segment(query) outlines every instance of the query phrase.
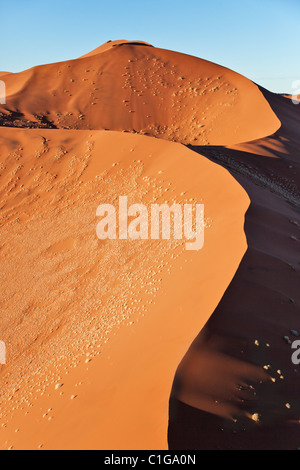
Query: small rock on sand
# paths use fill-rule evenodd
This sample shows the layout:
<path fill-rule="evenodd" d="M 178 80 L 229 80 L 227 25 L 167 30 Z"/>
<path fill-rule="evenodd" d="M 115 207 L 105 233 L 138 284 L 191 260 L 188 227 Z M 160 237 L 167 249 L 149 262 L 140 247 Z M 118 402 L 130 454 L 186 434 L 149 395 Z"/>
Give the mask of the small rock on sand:
<path fill-rule="evenodd" d="M 260 423 L 261 417 L 258 413 L 254 413 L 251 417 L 252 420 L 258 423 L 259 421 Z"/>

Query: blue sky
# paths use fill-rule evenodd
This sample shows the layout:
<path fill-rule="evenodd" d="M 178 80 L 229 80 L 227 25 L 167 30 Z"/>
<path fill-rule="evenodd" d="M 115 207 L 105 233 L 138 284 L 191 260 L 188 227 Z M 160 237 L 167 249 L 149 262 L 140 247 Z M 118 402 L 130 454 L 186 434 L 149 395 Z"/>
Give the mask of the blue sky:
<path fill-rule="evenodd" d="M 140 1 L 132 0 L 52 0 L 48 1 L 34 0 L 22 0 L 4 1 L 0 4 L 1 26 L 0 71 L 8 71 L 17 72 L 36 65 L 72 59 L 90 51 L 110 39 L 137 39 L 146 41 L 158 47 L 175 50 L 200 57 L 233 69 L 271 90 L 277 92 L 291 92 L 293 82 L 300 79 L 300 0 L 167 0 Z"/>

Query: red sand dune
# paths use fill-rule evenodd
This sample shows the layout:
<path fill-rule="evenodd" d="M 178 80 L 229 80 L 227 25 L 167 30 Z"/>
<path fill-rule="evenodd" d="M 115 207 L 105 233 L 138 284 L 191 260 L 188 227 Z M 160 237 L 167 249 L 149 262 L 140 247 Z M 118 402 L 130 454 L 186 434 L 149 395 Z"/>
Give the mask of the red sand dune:
<path fill-rule="evenodd" d="M 0 161 L 0 224 L 1 278 L 4 294 L 1 302 L 0 339 L 6 341 L 9 359 L 0 372 L 2 394 L 0 438 L 1 448 L 28 449 L 167 449 L 168 404 L 175 374 L 170 410 L 169 441 L 170 448 L 296 448 L 299 444 L 297 392 L 297 370 L 290 361 L 291 351 L 283 337 L 298 329 L 299 299 L 299 211 L 299 108 L 285 97 L 267 92 L 235 72 L 204 60 L 156 48 L 138 41 L 113 41 L 76 60 L 37 67 L 18 74 L 6 74 L 7 104 L 0 107 L 1 142 Z M 206 223 L 204 250 L 187 253 L 180 241 L 99 241 L 96 236 L 96 207 L 103 202 L 114 203 L 124 193 L 134 202 L 204 202 Z M 293 435 L 280 439 L 284 431 L 293 431 Z"/>
<path fill-rule="evenodd" d="M 249 203 L 247 196 L 227 172 L 179 145 L 146 137 L 105 131 L 31 130 L 4 129 L 1 138 L 2 155 L 7 177 L 1 176 L 3 184 L 1 218 L 2 283 L 4 291 L 1 325 L 2 336 L 9 348 L 9 360 L 1 375 L 6 386 L 5 403 L 1 403 L 4 428 L 0 429 L 2 446 L 18 448 L 36 448 L 41 444 L 46 448 L 166 448 L 169 396 L 176 367 L 199 329 L 204 325 L 233 276 L 246 247 L 243 229 L 244 213 Z M 207 230 L 205 248 L 198 252 L 187 252 L 181 242 L 155 241 L 130 242 L 113 240 L 104 243 L 96 239 L 96 208 L 102 202 L 113 202 L 120 193 L 129 195 L 130 199 L 146 202 L 204 200 L 206 205 Z M 64 384 L 61 389 L 55 390 L 55 384 Z M 71 395 L 79 395 L 75 400 L 70 400 Z"/>
<path fill-rule="evenodd" d="M 112 47 L 115 43 L 109 43 L 110 49 L 105 45 L 88 56 L 71 61 L 40 66 L 6 78 L 7 106 L 0 110 L 0 118 L 2 113 L 3 124 L 11 125 L 12 120 L 18 127 L 55 127 L 63 129 L 101 129 L 135 132 L 188 144 L 209 145 L 229 145 L 265 136 L 276 131 L 280 123 L 256 85 L 242 76 L 228 69 L 195 57 L 129 42 L 123 42 Z"/>
<path fill-rule="evenodd" d="M 227 168 L 248 193 L 251 203 L 246 215 L 245 227 L 248 249 L 233 280 L 212 316 L 187 353 L 178 370 L 173 392 L 169 445 L 173 448 L 241 449 L 298 449 L 300 439 L 299 368 L 291 362 L 292 351 L 290 343 L 296 339 L 300 331 L 299 308 L 300 297 L 299 286 L 299 229 L 300 225 L 299 208 L 300 198 L 299 145 L 300 109 L 287 99 L 263 90 L 264 94 L 283 125 L 276 134 L 259 140 L 228 148 L 195 149 Z M 259 415 L 259 424 L 252 422 L 248 418 Z"/>

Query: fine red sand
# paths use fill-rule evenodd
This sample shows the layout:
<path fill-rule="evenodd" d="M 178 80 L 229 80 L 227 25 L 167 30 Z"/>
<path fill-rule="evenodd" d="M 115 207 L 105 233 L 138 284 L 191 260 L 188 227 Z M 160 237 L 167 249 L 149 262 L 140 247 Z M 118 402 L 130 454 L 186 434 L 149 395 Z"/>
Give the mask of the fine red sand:
<path fill-rule="evenodd" d="M 156 48 L 140 41 L 111 41 L 77 60 L 41 66 L 16 74 L 6 74 L 7 104 L 0 106 L 0 193 L 0 239 L 2 288 L 0 338 L 7 344 L 7 364 L 0 367 L 1 394 L 0 443 L 2 449 L 157 449 L 274 448 L 298 448 L 300 442 L 297 368 L 291 363 L 291 347 L 283 337 L 292 335 L 290 330 L 300 330 L 299 315 L 299 144 L 300 109 L 289 98 L 267 92 L 235 72 L 204 60 Z M 205 243 L 202 251 L 185 251 L 183 240 L 101 241 L 96 238 L 96 209 L 100 203 L 116 203 L 120 195 L 128 195 L 130 202 L 190 202 L 205 203 Z"/>
<path fill-rule="evenodd" d="M 167 448 L 168 400 L 176 368 L 195 335 L 208 319 L 229 283 L 246 248 L 243 227 L 244 213 L 249 203 L 248 197 L 226 171 L 180 145 L 146 137 L 113 132 L 91 131 L 3 129 L 1 143 L 3 159 L 1 224 L 2 278 L 3 291 L 1 326 L 2 337 L 8 346 L 8 364 L 3 368 L 1 376 L 5 391 L 2 404 L 1 442 L 3 447 L 26 448 L 77 448 L 142 449 Z M 207 227 L 205 250 L 187 252 L 180 241 L 99 241 L 96 237 L 96 208 L 101 202 L 113 203 L 120 194 L 128 194 L 132 202 L 205 201 Z"/>

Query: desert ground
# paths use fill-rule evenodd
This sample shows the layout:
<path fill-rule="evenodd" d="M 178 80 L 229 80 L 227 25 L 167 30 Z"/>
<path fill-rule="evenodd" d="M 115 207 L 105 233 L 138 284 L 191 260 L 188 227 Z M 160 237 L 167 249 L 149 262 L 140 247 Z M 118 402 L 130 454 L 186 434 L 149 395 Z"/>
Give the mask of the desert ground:
<path fill-rule="evenodd" d="M 0 449 L 40 449 L 297 449 L 300 445 L 299 367 L 291 362 L 291 342 L 300 335 L 299 306 L 300 187 L 299 183 L 300 107 L 294 104 L 290 96 L 271 93 L 234 71 L 198 58 L 154 47 L 141 41 L 109 41 L 85 56 L 69 61 L 40 66 L 18 73 L 0 72 L 6 87 L 6 105 L 0 105 L 0 210 L 1 299 L 0 338 L 7 346 L 6 364 L 0 365 L 1 400 L 0 423 Z M 98 204 L 114 203 L 125 194 L 131 203 L 200 203 L 205 205 L 205 244 L 200 251 L 185 251 L 183 240 L 99 240 L 96 235 Z"/>

